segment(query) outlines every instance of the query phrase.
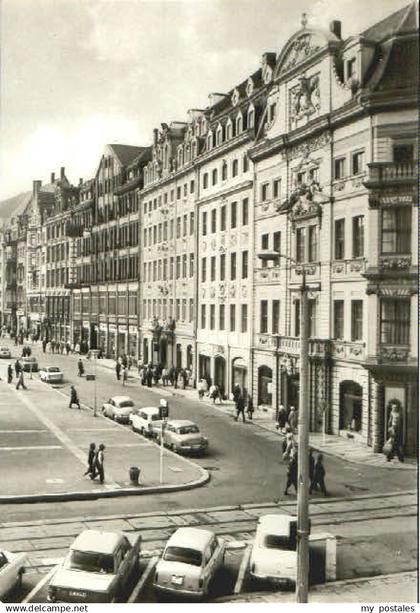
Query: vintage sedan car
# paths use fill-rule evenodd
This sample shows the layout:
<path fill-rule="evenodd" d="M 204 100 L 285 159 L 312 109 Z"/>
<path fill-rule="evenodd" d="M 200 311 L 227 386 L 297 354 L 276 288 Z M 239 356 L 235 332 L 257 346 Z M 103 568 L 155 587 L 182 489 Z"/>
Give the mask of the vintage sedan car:
<path fill-rule="evenodd" d="M 3 347 L 0 347 L 0 358 L 11 359 L 11 352 L 9 348 L 5 346 L 1 346 Z"/>
<path fill-rule="evenodd" d="M 102 407 L 102 411 L 103 415 L 112 419 L 120 423 L 129 423 L 130 415 L 136 411 L 133 400 L 132 400 L 127 396 L 116 396 L 109 399 Z"/>
<path fill-rule="evenodd" d="M 158 425 L 162 423 L 161 416 L 161 412 L 159 407 L 145 407 L 138 410 L 137 413 L 132 413 L 129 418 L 129 422 L 131 423 L 133 431 L 138 432 L 143 435 L 148 436 L 152 436 L 153 426 Z"/>
<path fill-rule="evenodd" d="M 208 439 L 202 435 L 198 427 L 194 422 L 187 420 L 168 420 L 163 429 L 163 444 L 170 449 L 177 453 L 184 454 L 198 454 L 206 452 L 208 448 Z M 157 423 L 153 428 L 157 442 L 161 443 L 162 433 L 162 427 Z"/>
<path fill-rule="evenodd" d="M 63 373 L 58 367 L 52 366 L 42 368 L 39 372 L 39 375 L 41 380 L 48 383 L 59 383 L 63 381 Z"/>
<path fill-rule="evenodd" d="M 38 363 L 36 358 L 32 356 L 28 356 L 30 357 L 24 357 L 19 359 L 20 362 L 22 366 L 22 368 L 24 372 L 38 372 Z"/>
<path fill-rule="evenodd" d="M 202 598 L 208 593 L 210 583 L 224 563 L 225 541 L 209 530 L 187 527 L 183 527 L 176 530 L 167 542 L 161 558 L 156 565 L 153 587 L 160 592 L 176 594 L 193 598 Z"/>
<path fill-rule="evenodd" d="M 12 553 L 4 550 L 0 550 L 0 598 L 2 598 L 16 587 L 20 587 L 22 581 L 22 577 L 25 571 L 25 565 L 27 561 L 25 553 Z"/>
<path fill-rule="evenodd" d="M 292 587 L 296 585 L 297 565 L 296 540 L 296 517 L 278 514 L 269 514 L 260 517 L 257 526 L 255 538 L 250 557 L 250 574 L 254 579 L 277 583 Z"/>
<path fill-rule="evenodd" d="M 48 588 L 48 601 L 53 602 L 81 602 L 92 603 L 113 602 L 122 595 L 128 583 L 139 570 L 139 559 L 141 539 L 139 534 L 106 532 L 94 530 L 86 530 L 79 535 L 71 546 L 68 554 L 58 568 L 51 579 Z"/>

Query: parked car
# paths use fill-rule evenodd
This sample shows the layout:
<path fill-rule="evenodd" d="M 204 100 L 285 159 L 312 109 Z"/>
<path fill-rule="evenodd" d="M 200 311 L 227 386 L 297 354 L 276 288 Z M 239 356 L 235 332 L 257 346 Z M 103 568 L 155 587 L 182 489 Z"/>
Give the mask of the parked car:
<path fill-rule="evenodd" d="M 38 372 L 38 363 L 36 358 L 32 356 L 28 356 L 30 357 L 24 357 L 19 360 L 22 366 L 24 372 Z"/>
<path fill-rule="evenodd" d="M 4 597 L 4 596 L 16 587 L 20 587 L 22 581 L 22 577 L 25 571 L 25 565 L 27 561 L 25 553 L 12 553 L 4 550 L 0 550 L 0 598 Z"/>
<path fill-rule="evenodd" d="M 57 383 L 63 381 L 63 373 L 58 367 L 52 366 L 42 368 L 39 372 L 40 378 L 43 382 L 51 383 Z"/>
<path fill-rule="evenodd" d="M 160 415 L 161 415 L 159 407 L 146 407 L 138 410 L 137 413 L 132 413 L 129 418 L 129 422 L 131 423 L 133 431 L 138 432 L 146 436 L 152 436 L 152 427 L 162 423 Z"/>
<path fill-rule="evenodd" d="M 11 352 L 9 348 L 4 346 L 2 347 L 0 347 L 0 358 L 11 359 Z"/>
<path fill-rule="evenodd" d="M 204 453 L 208 448 L 208 439 L 202 435 L 198 427 L 194 422 L 187 420 L 168 420 L 163 431 L 163 442 L 165 446 L 177 453 Z M 161 443 L 162 429 L 160 424 L 156 423 L 153 427 L 157 442 Z"/>
<path fill-rule="evenodd" d="M 53 602 L 84 602 L 91 603 L 112 602 L 122 594 L 128 583 L 139 570 L 139 559 L 141 538 L 139 534 L 106 532 L 91 530 L 86 530 L 77 537 L 71 546 L 68 554 L 60 565 L 50 581 L 48 588 L 48 601 Z"/>
<path fill-rule="evenodd" d="M 129 419 L 131 414 L 135 412 L 135 408 L 134 403 L 128 396 L 116 396 L 109 399 L 102 407 L 103 415 L 121 423 L 129 423 Z"/>
<path fill-rule="evenodd" d="M 256 579 L 293 586 L 296 584 L 297 566 L 296 539 L 296 518 L 288 515 L 270 514 L 259 517 L 255 538 L 250 557 L 250 575 Z"/>
<path fill-rule="evenodd" d="M 183 527 L 176 530 L 167 542 L 161 558 L 157 564 L 153 584 L 155 589 L 162 592 L 182 595 L 194 598 L 203 598 L 208 592 L 210 583 L 224 562 L 225 541 L 209 530 L 187 527 Z"/>

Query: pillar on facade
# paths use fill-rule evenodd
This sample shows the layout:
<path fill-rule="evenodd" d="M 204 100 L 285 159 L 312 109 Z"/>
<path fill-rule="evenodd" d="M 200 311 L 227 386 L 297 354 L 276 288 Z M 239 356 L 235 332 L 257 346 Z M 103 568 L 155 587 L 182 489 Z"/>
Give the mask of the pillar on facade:
<path fill-rule="evenodd" d="M 382 450 L 384 442 L 384 388 L 383 384 L 375 381 L 373 384 L 373 391 L 372 406 L 373 410 L 372 415 L 373 425 L 372 429 L 373 451 L 379 454 Z"/>

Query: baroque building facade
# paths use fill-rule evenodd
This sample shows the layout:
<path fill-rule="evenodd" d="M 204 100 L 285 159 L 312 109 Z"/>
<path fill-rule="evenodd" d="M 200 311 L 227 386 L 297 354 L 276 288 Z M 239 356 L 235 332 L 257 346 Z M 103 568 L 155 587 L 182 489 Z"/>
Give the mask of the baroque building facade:
<path fill-rule="evenodd" d="M 3 228 L 2 265 L 2 322 L 15 330 L 25 327 L 38 331 L 42 336 L 81 345 L 82 351 L 98 347 L 107 358 L 126 353 L 139 362 L 189 368 L 194 385 L 201 377 L 210 378 L 229 395 L 236 384 L 253 396 L 254 404 L 274 417 L 280 404 L 299 406 L 300 309 L 303 271 L 309 296 L 310 429 L 350 437 L 380 451 L 387 436 L 387 424 L 391 401 L 399 403 L 403 414 L 405 452 L 416 454 L 417 418 L 417 179 L 417 15 L 414 3 L 352 38 L 343 39 L 340 22 L 334 21 L 327 30 L 312 28 L 304 17 L 300 28 L 284 45 L 279 54 L 264 53 L 260 68 L 227 93 L 210 94 L 208 107 L 189 111 L 185 122 L 162 123 L 154 132 L 150 148 L 107 144 L 93 179 L 71 186 L 63 173 L 44 187 L 40 181 Z"/>

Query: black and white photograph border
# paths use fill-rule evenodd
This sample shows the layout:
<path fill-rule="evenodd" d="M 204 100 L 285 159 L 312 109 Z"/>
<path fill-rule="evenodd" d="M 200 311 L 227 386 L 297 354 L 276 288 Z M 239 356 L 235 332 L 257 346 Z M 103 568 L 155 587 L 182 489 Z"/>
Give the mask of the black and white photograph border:
<path fill-rule="evenodd" d="M 240 604 L 320 607 L 339 602 L 369 613 L 414 612 L 418 597 L 418 1 L 392 0 L 92 0 L 1 0 L 0 203 L 0 601 L 31 610 L 40 603 L 100 604 Z"/>

